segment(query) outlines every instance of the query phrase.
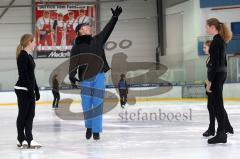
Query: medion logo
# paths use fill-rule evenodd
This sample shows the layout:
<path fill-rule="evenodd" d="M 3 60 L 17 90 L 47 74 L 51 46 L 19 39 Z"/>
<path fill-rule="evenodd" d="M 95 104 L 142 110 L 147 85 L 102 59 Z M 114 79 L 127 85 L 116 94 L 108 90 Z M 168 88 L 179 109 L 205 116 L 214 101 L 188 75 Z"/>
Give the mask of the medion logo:
<path fill-rule="evenodd" d="M 55 51 L 54 51 L 50 53 L 48 57 L 51 58 L 65 58 L 70 56 L 70 51 L 64 52 L 59 52 L 59 53 Z"/>

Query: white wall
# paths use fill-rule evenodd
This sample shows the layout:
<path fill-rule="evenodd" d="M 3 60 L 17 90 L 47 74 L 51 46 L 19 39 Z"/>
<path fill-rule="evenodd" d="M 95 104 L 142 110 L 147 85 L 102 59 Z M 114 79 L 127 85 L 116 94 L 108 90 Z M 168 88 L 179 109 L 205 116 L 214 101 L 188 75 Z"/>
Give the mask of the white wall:
<path fill-rule="evenodd" d="M 104 3 L 100 3 L 100 7 L 101 13 L 100 17 L 101 29 L 111 17 L 111 12 L 110 8 L 119 5 L 123 7 L 123 12 L 118 23 L 109 40 L 112 40 L 118 43 L 122 40 L 126 39 L 134 41 L 131 48 L 124 50 L 118 48 L 110 52 L 107 52 L 107 58 L 110 64 L 112 56 L 115 53 L 123 52 L 129 56 L 128 61 L 155 61 L 155 52 L 157 45 L 157 21 L 156 17 L 157 11 L 156 4 L 156 0 L 150 0 L 146 1 L 142 0 L 127 0 L 129 1 L 118 2 L 116 3 L 112 2 Z M 17 79 L 17 74 L 15 57 L 15 53 L 16 47 L 22 34 L 31 32 L 32 26 L 31 22 L 32 18 L 31 7 L 25 7 L 23 8 L 10 8 L 6 13 L 2 19 L 0 19 L 0 32 L 1 30 L 0 43 L 0 90 L 12 89 Z M 36 74 L 38 82 L 40 86 L 44 86 L 48 85 L 48 79 L 51 72 L 55 67 L 66 59 L 36 59 Z M 29 5 L 31 2 L 31 0 L 17 0 L 14 4 L 23 5 Z M 6 1 L 0 1 L 0 5 L 8 5 L 10 0 Z M 0 12 L 4 10 L 0 9 Z M 147 20 L 146 17 L 150 17 Z"/>
<path fill-rule="evenodd" d="M 200 13 L 199 15 L 200 9 L 200 5 L 198 0 L 190 0 L 180 4 L 166 9 L 166 15 L 176 14 L 181 13 L 183 16 L 183 40 L 183 46 L 184 58 L 185 60 L 192 59 L 196 58 L 197 56 L 198 55 L 194 54 L 197 50 L 196 41 L 197 38 L 200 34 L 200 20 L 199 22 Z M 176 27 L 178 27 L 178 24 L 175 24 Z"/>
<path fill-rule="evenodd" d="M 3 89 L 7 89 L 12 88 L 12 87 L 16 81 L 17 77 L 16 63 L 15 56 L 16 47 L 19 42 L 20 37 L 23 33 L 27 33 L 31 32 L 31 15 L 32 17 L 31 9 L 30 7 L 26 8 L 27 7 L 23 8 L 10 8 L 6 13 L 0 20 L 0 53 L 0 75 L 1 79 L 0 80 L 1 86 L 0 90 Z M 18 3 L 29 5 L 31 1 L 29 0 L 15 0 L 17 1 L 13 4 L 20 4 Z M 0 5 L 8 5 L 9 1 L 0 1 Z M 0 11 L 1 12 L 5 9 L 1 8 Z"/>
<path fill-rule="evenodd" d="M 240 8 L 231 9 L 219 10 L 211 10 L 211 8 L 204 8 L 206 9 L 201 9 L 201 15 L 202 17 L 201 26 L 203 26 L 201 31 L 201 35 L 206 35 L 205 28 L 204 29 L 205 21 L 205 20 L 210 18 L 214 17 L 218 19 L 222 22 L 226 23 L 229 26 L 227 27 L 231 27 L 231 22 L 240 22 Z"/>
<path fill-rule="evenodd" d="M 156 0 L 150 0 L 146 1 L 142 0 L 129 0 L 124 2 L 118 3 L 102 3 L 100 6 L 101 29 L 104 26 L 111 16 L 110 8 L 119 5 L 123 7 L 123 12 L 119 19 L 115 29 L 109 39 L 109 41 L 114 41 L 119 43 L 122 40 L 127 39 L 133 41 L 132 47 L 126 50 L 124 50 L 118 47 L 112 51 L 107 51 L 107 57 L 111 63 L 111 58 L 114 53 L 122 52 L 126 53 L 129 57 L 129 61 L 148 61 L 155 62 L 155 51 L 158 44 L 157 31 L 157 15 Z"/>
<path fill-rule="evenodd" d="M 230 27 L 230 22 L 240 21 L 240 8 L 235 9 L 217 10 L 211 10 L 211 8 L 200 9 L 200 0 L 189 0 L 185 2 L 171 7 L 166 9 L 166 19 L 172 15 L 178 15 L 183 14 L 183 24 L 177 20 L 170 26 L 166 26 L 168 30 L 168 28 L 175 27 L 177 31 L 179 28 L 183 28 L 182 32 L 183 36 L 182 38 L 183 44 L 183 53 L 176 51 L 174 53 L 174 57 L 172 51 L 175 48 L 168 48 L 169 45 L 167 44 L 166 52 L 166 56 L 161 57 L 161 61 L 170 69 L 168 72 L 168 77 L 170 77 L 171 81 L 177 80 L 190 83 L 199 83 L 197 82 L 202 81 L 206 78 L 205 57 L 198 57 L 198 51 L 197 44 L 199 36 L 206 36 L 205 25 L 208 18 L 216 17 L 221 21 L 225 23 Z M 176 70 L 184 75 L 183 77 L 176 74 Z M 167 36 L 172 36 L 173 39 L 176 33 L 172 32 L 174 34 L 170 34 Z M 181 48 L 178 45 L 175 49 L 176 50 Z M 175 36 L 180 35 L 179 33 Z M 175 42 L 171 40 L 170 42 Z"/>
<path fill-rule="evenodd" d="M 189 0 L 185 2 L 171 7 L 166 9 L 166 19 L 172 15 L 182 15 L 182 22 L 176 21 L 170 26 L 166 26 L 167 28 L 172 27 L 177 29 L 182 28 L 182 48 L 178 46 L 179 47 L 175 49 L 182 49 L 182 52 L 176 50 L 173 56 L 171 51 L 174 49 L 168 49 L 168 43 L 166 47 L 167 53 L 166 51 L 166 56 L 161 57 L 161 62 L 171 69 L 167 72 L 171 75 L 171 81 L 176 81 L 192 83 L 197 82 L 197 80 L 203 80 L 203 76 L 205 75 L 205 67 L 204 60 L 199 58 L 197 54 L 197 39 L 200 35 L 201 29 L 200 12 L 200 5 L 199 0 Z M 167 36 L 176 36 L 175 34 L 171 35 L 171 34 Z M 176 35 L 181 35 L 180 33 Z"/>

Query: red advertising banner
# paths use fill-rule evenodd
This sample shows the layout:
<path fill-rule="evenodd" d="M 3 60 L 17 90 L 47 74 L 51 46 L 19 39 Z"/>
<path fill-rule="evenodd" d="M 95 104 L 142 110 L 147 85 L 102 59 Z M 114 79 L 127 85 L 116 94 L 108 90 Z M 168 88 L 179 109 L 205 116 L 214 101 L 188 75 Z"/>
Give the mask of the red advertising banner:
<path fill-rule="evenodd" d="M 35 53 L 37 58 L 62 58 L 70 56 L 70 51 L 76 37 L 75 29 L 78 24 L 83 23 L 87 23 L 91 24 L 93 28 L 93 32 L 96 33 L 96 4 L 83 4 L 80 2 L 36 2 L 35 7 L 36 5 L 35 12 L 35 35 L 37 48 Z"/>

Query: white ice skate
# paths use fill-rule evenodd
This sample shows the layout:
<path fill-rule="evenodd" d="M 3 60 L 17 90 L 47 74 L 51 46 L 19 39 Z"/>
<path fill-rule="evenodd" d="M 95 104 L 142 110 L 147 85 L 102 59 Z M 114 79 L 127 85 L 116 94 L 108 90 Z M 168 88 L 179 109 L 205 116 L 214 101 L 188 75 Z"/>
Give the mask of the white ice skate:
<path fill-rule="evenodd" d="M 28 144 L 27 141 L 24 140 L 22 143 L 22 144 L 21 148 L 26 149 L 28 148 Z"/>
<path fill-rule="evenodd" d="M 22 147 L 22 145 L 17 139 L 17 146 L 18 148 Z"/>
<path fill-rule="evenodd" d="M 42 145 L 33 140 L 32 140 L 30 144 L 30 148 L 34 149 L 39 148 L 43 147 L 42 146 Z"/>

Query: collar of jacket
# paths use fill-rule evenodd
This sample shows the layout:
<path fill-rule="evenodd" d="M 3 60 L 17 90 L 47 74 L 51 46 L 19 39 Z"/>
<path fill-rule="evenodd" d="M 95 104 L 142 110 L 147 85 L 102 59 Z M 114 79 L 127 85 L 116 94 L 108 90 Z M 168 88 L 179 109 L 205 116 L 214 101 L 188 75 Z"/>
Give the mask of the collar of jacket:
<path fill-rule="evenodd" d="M 221 35 L 220 34 L 216 34 L 213 38 L 214 39 L 222 39 Z"/>
<path fill-rule="evenodd" d="M 83 43 L 91 44 L 90 43 L 90 42 L 92 38 L 92 36 L 90 35 L 85 35 L 81 36 L 78 36 L 76 39 L 76 43 L 77 45 Z"/>

